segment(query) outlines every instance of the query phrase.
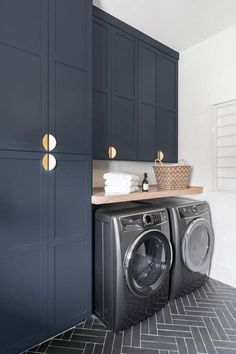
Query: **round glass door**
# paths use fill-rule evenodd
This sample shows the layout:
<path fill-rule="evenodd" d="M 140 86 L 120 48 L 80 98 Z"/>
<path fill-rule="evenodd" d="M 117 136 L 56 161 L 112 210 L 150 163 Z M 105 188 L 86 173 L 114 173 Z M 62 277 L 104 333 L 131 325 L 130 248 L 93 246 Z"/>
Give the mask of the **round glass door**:
<path fill-rule="evenodd" d="M 124 263 L 124 268 L 127 284 L 130 290 L 136 295 L 145 297 L 153 294 L 162 286 L 170 269 L 172 261 L 172 248 L 169 241 L 164 234 L 163 234 L 158 230 L 153 229 L 145 232 L 138 236 L 127 251 Z"/>
<path fill-rule="evenodd" d="M 201 218 L 197 218 L 189 225 L 184 235 L 182 242 L 182 258 L 187 268 L 192 271 L 197 272 L 201 272 L 210 258 L 212 253 L 214 240 L 214 236 L 212 228 L 206 220 Z"/>

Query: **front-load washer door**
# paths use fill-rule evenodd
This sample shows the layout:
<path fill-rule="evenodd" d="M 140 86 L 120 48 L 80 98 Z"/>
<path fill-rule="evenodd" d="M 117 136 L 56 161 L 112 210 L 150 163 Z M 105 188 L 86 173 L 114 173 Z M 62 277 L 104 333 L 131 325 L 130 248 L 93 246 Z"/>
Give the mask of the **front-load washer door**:
<path fill-rule="evenodd" d="M 181 246 L 182 250 L 182 258 L 185 265 L 190 271 L 197 272 L 205 272 L 206 266 L 209 262 L 211 258 L 213 248 L 214 240 L 214 234 L 213 230 L 211 226 L 205 219 L 201 218 L 197 218 L 189 224 L 185 232 L 182 242 Z"/>
<path fill-rule="evenodd" d="M 152 295 L 160 289 L 166 279 L 167 273 L 168 273 L 172 263 L 172 248 L 170 243 L 166 236 L 157 229 L 149 229 L 138 236 L 130 246 L 127 251 L 124 260 L 124 269 L 127 286 L 133 294 L 144 297 Z"/>

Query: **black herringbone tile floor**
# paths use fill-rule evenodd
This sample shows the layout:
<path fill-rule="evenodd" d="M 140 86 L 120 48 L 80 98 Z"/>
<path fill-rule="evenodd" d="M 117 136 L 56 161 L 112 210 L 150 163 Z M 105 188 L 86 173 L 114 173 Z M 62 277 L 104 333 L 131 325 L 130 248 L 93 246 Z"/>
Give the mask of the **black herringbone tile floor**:
<path fill-rule="evenodd" d="M 28 354 L 37 353 L 66 354 L 184 354 L 196 354 L 200 353 L 219 354 L 231 354 L 236 353 L 236 289 L 211 279 L 203 287 L 184 297 L 172 301 L 160 312 L 138 325 L 124 332 L 116 334 L 106 330 L 103 324 L 101 323 L 93 316 L 74 328 L 26 352 Z"/>

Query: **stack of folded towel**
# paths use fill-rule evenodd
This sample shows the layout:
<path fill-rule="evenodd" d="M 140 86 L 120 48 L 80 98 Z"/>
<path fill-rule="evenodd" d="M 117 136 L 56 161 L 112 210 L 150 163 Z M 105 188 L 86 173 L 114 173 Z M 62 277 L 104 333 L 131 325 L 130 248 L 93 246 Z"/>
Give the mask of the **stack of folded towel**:
<path fill-rule="evenodd" d="M 114 172 L 108 172 L 110 173 L 105 173 L 103 177 L 105 181 L 105 192 L 109 194 L 127 194 L 138 191 L 139 190 L 138 186 L 139 182 L 139 178 L 138 176 L 126 173 Z"/>

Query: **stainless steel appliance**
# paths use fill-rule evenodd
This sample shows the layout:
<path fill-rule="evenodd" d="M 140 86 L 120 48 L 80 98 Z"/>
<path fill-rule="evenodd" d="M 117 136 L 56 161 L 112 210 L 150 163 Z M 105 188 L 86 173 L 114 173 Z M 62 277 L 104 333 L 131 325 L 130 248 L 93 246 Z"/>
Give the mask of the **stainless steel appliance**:
<path fill-rule="evenodd" d="M 94 288 L 95 315 L 106 324 L 108 328 L 114 331 L 122 330 L 138 323 L 162 308 L 168 302 L 169 290 L 169 277 L 172 260 L 172 248 L 170 242 L 170 235 L 168 214 L 166 209 L 131 203 L 124 203 L 120 205 L 110 205 L 97 209 L 95 216 L 94 246 L 95 251 Z"/>

